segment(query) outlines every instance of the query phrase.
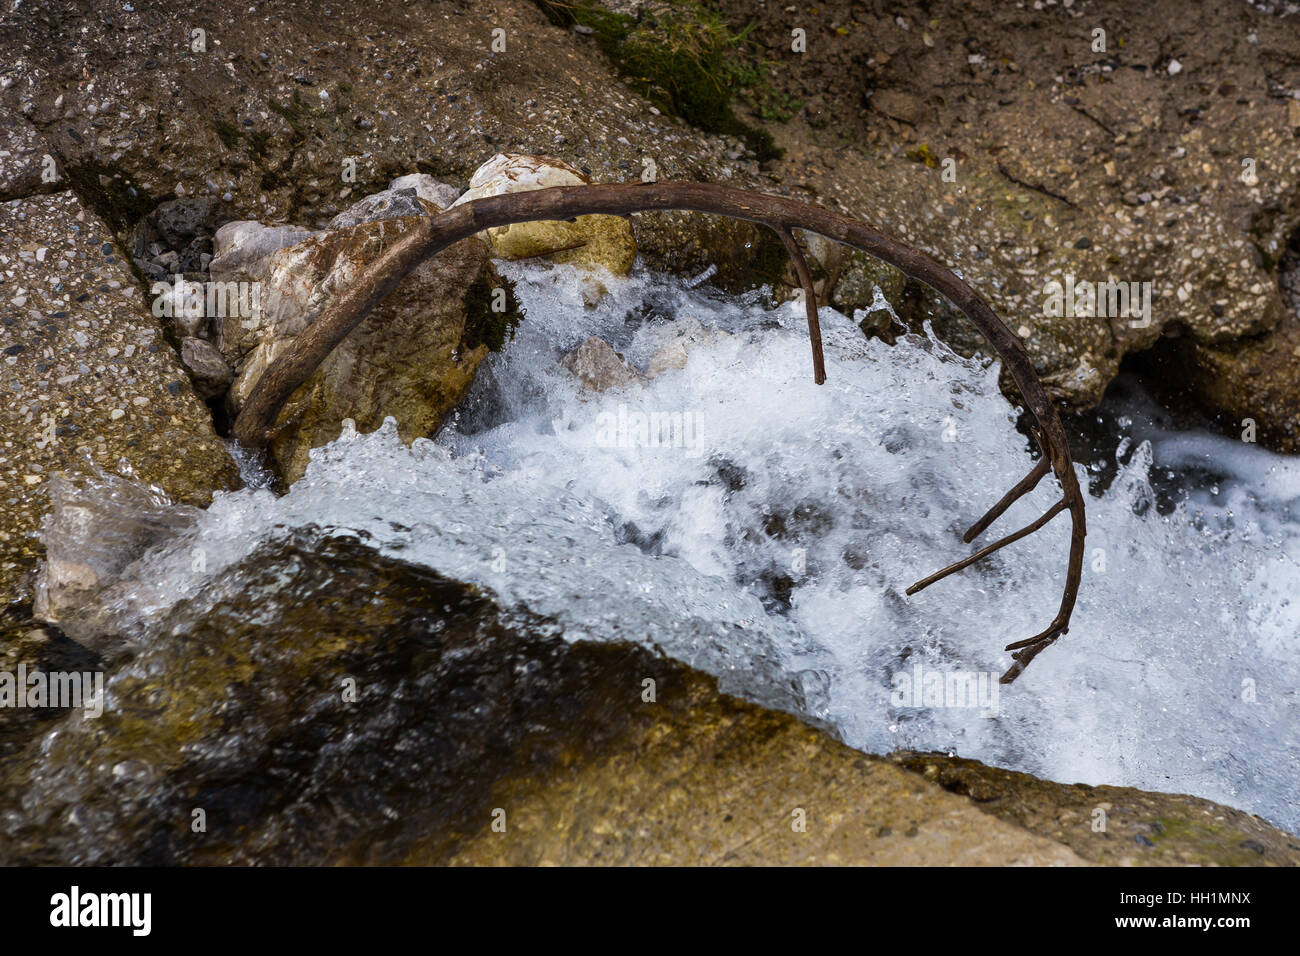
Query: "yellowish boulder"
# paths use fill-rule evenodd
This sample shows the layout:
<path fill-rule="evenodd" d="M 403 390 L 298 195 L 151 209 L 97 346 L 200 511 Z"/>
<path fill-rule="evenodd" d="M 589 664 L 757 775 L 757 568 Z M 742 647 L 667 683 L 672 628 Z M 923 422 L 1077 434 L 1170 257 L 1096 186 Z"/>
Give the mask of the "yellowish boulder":
<path fill-rule="evenodd" d="M 495 257 L 514 260 L 548 256 L 554 261 L 595 269 L 603 269 L 621 277 L 630 271 L 636 255 L 636 245 L 629 222 L 622 217 L 605 215 L 578 216 L 574 221 L 538 221 L 491 228 L 485 231 Z M 520 154 L 498 154 L 475 171 L 467 191 L 453 205 L 508 193 L 553 187 L 590 184 L 589 177 L 558 159 Z"/>

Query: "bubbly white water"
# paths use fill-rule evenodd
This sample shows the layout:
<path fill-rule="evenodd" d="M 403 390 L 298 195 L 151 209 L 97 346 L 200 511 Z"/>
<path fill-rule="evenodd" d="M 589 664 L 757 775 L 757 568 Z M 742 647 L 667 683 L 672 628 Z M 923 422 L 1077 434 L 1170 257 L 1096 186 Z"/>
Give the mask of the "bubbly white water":
<path fill-rule="evenodd" d="M 936 341 L 913 336 L 893 347 L 865 338 L 848 318 L 824 308 L 828 383 L 815 387 L 801 308 L 768 309 L 755 298 L 721 298 L 654 276 L 607 282 L 612 292 L 597 308 L 583 307 L 580 276 L 566 268 L 518 267 L 511 270 L 528 315 L 513 343 L 488 361 L 459 417 L 436 439 L 405 447 L 389 427 L 367 436 L 348 434 L 316 453 L 306 476 L 283 498 L 255 489 L 221 496 L 186 537 L 148 557 L 129 601 L 142 616 L 213 584 L 226 566 L 285 529 L 312 526 L 363 535 L 378 549 L 486 588 L 502 603 L 553 619 L 569 639 L 645 641 L 720 676 L 724 689 L 803 713 L 862 750 L 942 749 L 1055 779 L 1198 794 L 1249 810 L 1296 832 L 1298 627 L 1300 575 L 1300 463 L 1228 439 L 1171 433 L 1126 450 L 1116 481 L 1089 503 L 1088 561 L 1071 632 L 984 707 L 901 707 L 893 692 L 898 674 L 1001 673 L 1010 661 L 1002 646 L 1038 632 L 1056 612 L 1067 557 L 1068 518 L 909 599 L 906 585 L 970 552 L 959 534 L 1030 468 L 1027 444 L 997 386 L 997 367 L 958 358 Z M 603 336 L 641 370 L 674 334 L 697 324 L 728 334 L 696 334 L 685 367 L 601 395 L 584 391 L 558 359 L 590 335 Z M 1208 468 L 1223 479 L 1162 515 L 1154 506 L 1149 474 L 1154 462 L 1177 469 Z M 616 427 L 640 413 L 682 414 L 678 447 L 639 447 Z M 985 533 L 988 540 L 1028 523 L 1056 499 L 1050 480 Z"/>

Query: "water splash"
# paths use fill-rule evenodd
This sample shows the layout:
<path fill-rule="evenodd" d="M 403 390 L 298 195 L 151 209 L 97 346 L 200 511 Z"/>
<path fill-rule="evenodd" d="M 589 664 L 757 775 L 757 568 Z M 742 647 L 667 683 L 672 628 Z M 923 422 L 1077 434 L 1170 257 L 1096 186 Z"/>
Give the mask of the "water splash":
<path fill-rule="evenodd" d="M 360 537 L 375 548 L 486 589 L 504 606 L 554 621 L 568 639 L 643 641 L 721 677 L 723 689 L 797 712 L 864 750 L 940 749 L 1056 779 L 1192 793 L 1250 810 L 1294 831 L 1300 824 L 1295 804 L 1300 611 L 1289 597 L 1300 584 L 1300 463 L 1198 434 L 1156 435 L 1125 450 L 1114 482 L 1089 504 L 1088 562 L 1071 631 L 989 709 L 898 706 L 895 690 L 900 673 L 1000 672 L 1008 661 L 1002 645 L 1038 632 L 1055 612 L 1068 551 L 1065 520 L 914 597 L 903 594 L 907 584 L 967 553 L 959 534 L 1028 469 L 1027 444 L 997 386 L 997 366 L 956 356 L 931 337 L 911 336 L 893 347 L 865 338 L 847 318 L 823 309 L 828 383 L 813 386 L 801 310 L 764 307 L 757 296 L 722 299 L 656 276 L 608 282 L 612 293 L 595 308 L 586 307 L 572 269 L 510 266 L 528 316 L 515 341 L 482 369 L 470 397 L 438 439 L 403 446 L 391 425 L 367 436 L 350 433 L 315 453 L 306 475 L 281 499 L 257 488 L 220 496 L 186 533 L 140 562 L 138 572 L 107 598 L 126 629 L 145 634 L 161 608 L 202 592 L 260 543 L 308 526 Z M 558 359 L 595 333 L 640 369 L 670 367 L 642 382 L 597 393 L 584 390 Z M 1155 508 L 1151 474 L 1158 456 L 1162 468 L 1214 467 L 1221 484 L 1194 492 L 1168 512 Z M 1047 482 L 1002 519 L 998 528 L 1018 528 L 1051 506 L 1054 484 Z M 671 368 L 678 330 L 696 322 L 720 334 L 694 337 L 683 368 Z"/>

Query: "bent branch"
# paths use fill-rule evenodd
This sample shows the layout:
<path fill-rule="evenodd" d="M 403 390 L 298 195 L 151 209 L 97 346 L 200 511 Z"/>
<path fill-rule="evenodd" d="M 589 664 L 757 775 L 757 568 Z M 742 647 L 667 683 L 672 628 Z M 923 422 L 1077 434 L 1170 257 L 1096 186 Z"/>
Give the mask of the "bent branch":
<path fill-rule="evenodd" d="M 264 373 L 253 388 L 234 425 L 233 437 L 249 449 L 265 448 L 282 405 L 332 351 L 409 272 L 444 249 L 487 228 L 541 220 L 563 220 L 589 214 L 626 215 L 641 211 L 686 210 L 726 216 L 759 224 L 777 232 L 791 255 L 805 296 L 816 383 L 825 381 L 815 297 L 808 269 L 790 231 L 798 227 L 876 256 L 944 296 L 971 320 L 999 356 L 1035 420 L 1044 460 L 972 529 L 967 541 L 985 529 L 1017 498 L 1029 491 L 1050 467 L 1063 489 L 1062 503 L 1049 514 L 1068 508 L 1073 523 L 1063 597 L 1057 614 L 1047 629 L 1031 638 L 1009 645 L 1015 662 L 1000 680 L 1011 683 L 1034 657 L 1067 631 L 1081 578 L 1086 528 L 1084 500 L 1074 470 L 1068 441 L 1058 415 L 1021 342 L 966 282 L 923 252 L 887 236 L 870 225 L 826 209 L 782 198 L 711 184 L 685 183 L 635 183 L 559 187 L 512 193 L 471 201 L 424 219 L 375 260 Z M 953 568 L 917 583 L 909 594 L 995 550 L 987 547 Z M 1025 534 L 1042 526 L 1038 521 Z"/>

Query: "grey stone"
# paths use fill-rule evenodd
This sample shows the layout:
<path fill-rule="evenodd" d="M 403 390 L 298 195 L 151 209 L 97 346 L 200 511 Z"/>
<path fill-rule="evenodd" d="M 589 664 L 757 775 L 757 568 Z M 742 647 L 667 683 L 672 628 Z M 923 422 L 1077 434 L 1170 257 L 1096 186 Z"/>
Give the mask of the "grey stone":
<path fill-rule="evenodd" d="M 451 206 L 459 197 L 461 190 L 451 185 L 441 182 L 426 174 L 417 173 L 399 177 L 390 184 L 389 190 L 401 190 L 414 188 L 419 198 L 432 203 L 440 209 L 445 209 Z"/>
<path fill-rule="evenodd" d="M 562 358 L 560 363 L 578 378 L 584 387 L 592 391 L 601 392 L 611 388 L 625 387 L 643 381 L 643 377 L 617 352 L 603 339 L 592 336 Z"/>
<path fill-rule="evenodd" d="M 208 199 L 179 199 L 162 203 L 151 215 L 152 225 L 156 228 L 166 246 L 178 250 L 185 248 L 195 237 L 205 230 L 205 226 L 213 212 L 213 202 Z"/>
<path fill-rule="evenodd" d="M 427 215 L 428 211 L 422 206 L 415 187 L 389 189 L 366 197 L 335 217 L 328 225 L 331 230 L 350 228 L 363 223 L 386 219 Z"/>
<path fill-rule="evenodd" d="M 234 371 L 217 348 L 205 340 L 195 337 L 187 337 L 182 342 L 181 356 L 183 364 L 191 371 L 196 390 L 202 398 L 212 398 L 223 394 L 229 387 L 234 378 Z"/>
<path fill-rule="evenodd" d="M 291 225 L 268 226 L 260 222 L 244 220 L 226 223 L 217 230 L 214 237 L 213 256 L 209 264 L 209 272 L 214 281 L 256 280 L 266 256 L 279 249 L 299 243 L 316 235 L 317 231 Z"/>

